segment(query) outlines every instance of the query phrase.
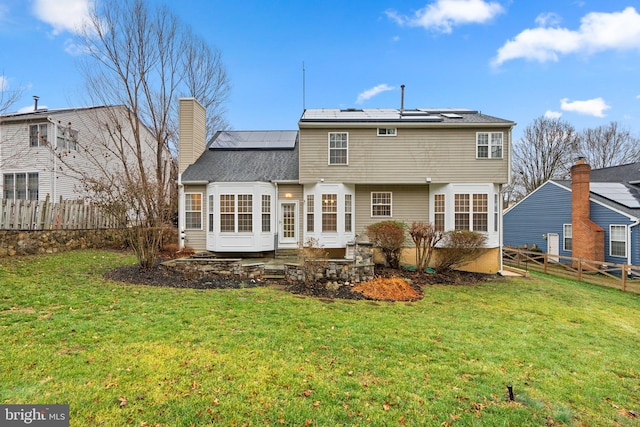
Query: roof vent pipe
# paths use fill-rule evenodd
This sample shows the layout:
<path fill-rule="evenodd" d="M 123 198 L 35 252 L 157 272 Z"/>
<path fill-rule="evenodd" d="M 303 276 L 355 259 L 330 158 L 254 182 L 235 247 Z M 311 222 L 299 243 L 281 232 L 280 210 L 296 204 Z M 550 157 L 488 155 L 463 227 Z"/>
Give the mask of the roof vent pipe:
<path fill-rule="evenodd" d="M 403 84 L 399 87 L 401 87 L 401 101 L 400 112 L 402 113 L 404 110 L 404 95 L 405 85 Z"/>
<path fill-rule="evenodd" d="M 34 104 L 34 111 L 37 111 L 38 109 L 38 103 L 39 97 L 37 96 L 33 96 Z"/>

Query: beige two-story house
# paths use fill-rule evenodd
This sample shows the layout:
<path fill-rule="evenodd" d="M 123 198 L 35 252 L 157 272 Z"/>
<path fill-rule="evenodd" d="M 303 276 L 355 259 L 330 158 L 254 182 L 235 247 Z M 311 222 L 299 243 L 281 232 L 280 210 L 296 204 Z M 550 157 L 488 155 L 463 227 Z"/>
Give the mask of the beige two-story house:
<path fill-rule="evenodd" d="M 203 140 L 204 130 L 200 129 L 200 151 L 192 148 L 193 123 L 194 111 L 203 112 L 195 100 L 182 100 L 181 108 L 191 112 L 182 115 L 181 129 L 190 130 L 181 135 L 181 156 L 183 147 L 193 157 L 181 163 L 180 194 L 180 225 L 186 246 L 216 252 L 265 252 L 302 246 L 310 240 L 335 253 L 358 241 L 366 241 L 366 226 L 384 220 L 432 222 L 442 230 L 464 229 L 485 233 L 488 241 L 485 255 L 470 268 L 477 271 L 496 272 L 500 270 L 501 229 L 501 189 L 510 179 L 511 134 L 514 122 L 465 109 L 345 109 L 307 109 L 299 120 L 297 131 L 219 132 L 205 145 Z M 412 248 L 408 248 L 404 258 L 408 264 L 413 261 Z"/>

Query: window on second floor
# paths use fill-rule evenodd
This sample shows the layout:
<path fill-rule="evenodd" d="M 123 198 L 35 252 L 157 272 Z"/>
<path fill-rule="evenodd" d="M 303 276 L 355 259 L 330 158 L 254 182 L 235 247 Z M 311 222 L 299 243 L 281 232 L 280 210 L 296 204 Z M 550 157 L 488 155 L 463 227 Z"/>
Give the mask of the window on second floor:
<path fill-rule="evenodd" d="M 39 177 L 38 173 L 7 173 L 3 175 L 3 196 L 5 199 L 18 200 L 38 200 L 39 194 Z"/>
<path fill-rule="evenodd" d="M 30 146 L 33 147 L 45 146 L 48 141 L 47 129 L 48 129 L 47 123 L 42 123 L 40 124 L 35 124 L 29 125 L 29 136 Z"/>
<path fill-rule="evenodd" d="M 503 158 L 503 132 L 478 132 L 476 135 L 476 154 L 477 158 Z"/>
<path fill-rule="evenodd" d="M 396 136 L 397 134 L 397 129 L 395 128 L 377 128 L 377 135 L 380 136 Z"/>
<path fill-rule="evenodd" d="M 329 165 L 348 165 L 348 133 L 344 132 L 329 132 Z"/>
<path fill-rule="evenodd" d="M 69 126 L 57 125 L 57 135 L 56 148 L 66 150 L 77 150 L 78 131 L 73 129 Z"/>

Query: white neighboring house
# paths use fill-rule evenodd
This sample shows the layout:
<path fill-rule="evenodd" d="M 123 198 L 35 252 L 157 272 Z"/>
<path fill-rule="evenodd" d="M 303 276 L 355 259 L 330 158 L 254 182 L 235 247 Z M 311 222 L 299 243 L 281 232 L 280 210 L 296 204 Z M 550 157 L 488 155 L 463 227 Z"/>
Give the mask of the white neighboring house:
<path fill-rule="evenodd" d="M 109 132 L 114 129 L 114 117 L 126 118 L 127 110 L 122 106 L 107 106 L 54 109 L 39 109 L 29 112 L 0 115 L 0 198 L 16 200 L 44 200 L 48 196 L 54 201 L 61 198 L 68 200 L 84 198 L 87 194 L 83 187 L 79 174 L 72 171 L 73 169 L 98 176 L 107 176 L 118 173 L 122 167 L 116 156 L 110 153 Z M 147 127 L 141 126 L 148 152 L 145 158 L 155 160 L 155 143 Z M 117 120 L 121 123 L 127 123 L 127 120 Z M 131 161 L 136 160 L 131 155 Z M 167 152 L 167 159 L 171 155 Z"/>

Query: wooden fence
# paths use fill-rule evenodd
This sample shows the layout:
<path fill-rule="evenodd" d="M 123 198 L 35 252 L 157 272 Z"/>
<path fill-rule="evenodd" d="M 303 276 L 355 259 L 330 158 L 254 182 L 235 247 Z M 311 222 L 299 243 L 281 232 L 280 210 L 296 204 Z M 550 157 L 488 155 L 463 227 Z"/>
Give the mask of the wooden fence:
<path fill-rule="evenodd" d="M 505 247 L 503 251 L 503 261 L 505 265 L 525 270 L 532 270 L 590 283 L 616 288 L 627 292 L 640 293 L 640 266 L 625 264 L 618 264 L 549 254 Z"/>
<path fill-rule="evenodd" d="M 0 199 L 0 230 L 45 230 L 68 229 L 93 229 L 116 228 L 120 225 L 113 216 L 105 214 L 99 207 L 81 200 L 59 200 L 59 202 L 51 202 L 48 196 L 45 201 L 18 200 Z"/>

